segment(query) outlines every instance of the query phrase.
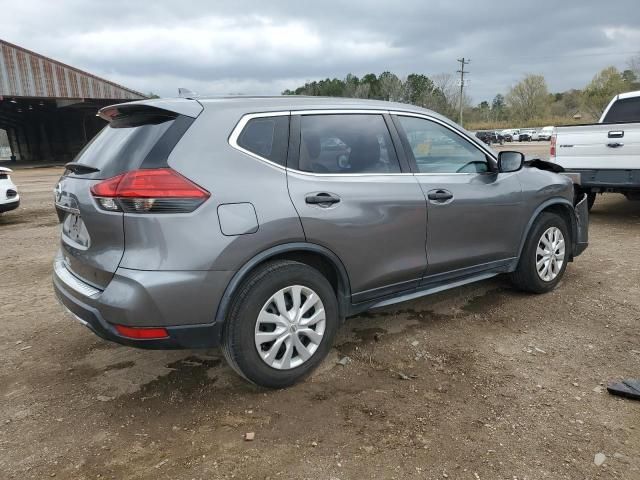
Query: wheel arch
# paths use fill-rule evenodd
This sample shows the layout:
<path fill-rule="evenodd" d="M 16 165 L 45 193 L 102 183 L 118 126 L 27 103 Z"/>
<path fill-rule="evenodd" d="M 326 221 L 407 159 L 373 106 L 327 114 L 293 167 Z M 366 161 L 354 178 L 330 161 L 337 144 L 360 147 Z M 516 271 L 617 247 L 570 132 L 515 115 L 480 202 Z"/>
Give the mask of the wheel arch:
<path fill-rule="evenodd" d="M 319 270 L 327 279 L 335 290 L 338 301 L 341 318 L 345 317 L 349 309 L 351 301 L 351 292 L 349 278 L 343 263 L 335 253 L 323 246 L 305 242 L 295 242 L 274 246 L 256 255 L 246 262 L 234 275 L 227 286 L 218 306 L 215 318 L 215 324 L 223 325 L 226 320 L 227 314 L 235 293 L 246 277 L 259 266 L 269 261 L 278 260 L 292 260 L 307 264 Z"/>
<path fill-rule="evenodd" d="M 557 214 L 564 218 L 567 224 L 571 238 L 571 249 L 569 261 L 572 261 L 577 234 L 575 211 L 572 203 L 565 198 L 559 197 L 549 199 L 542 203 L 534 212 L 531 216 L 526 226 L 522 237 L 520 243 L 517 256 L 518 262 L 515 262 L 515 266 L 519 262 L 524 246 L 534 223 L 541 214 L 545 212 L 549 212 Z"/>

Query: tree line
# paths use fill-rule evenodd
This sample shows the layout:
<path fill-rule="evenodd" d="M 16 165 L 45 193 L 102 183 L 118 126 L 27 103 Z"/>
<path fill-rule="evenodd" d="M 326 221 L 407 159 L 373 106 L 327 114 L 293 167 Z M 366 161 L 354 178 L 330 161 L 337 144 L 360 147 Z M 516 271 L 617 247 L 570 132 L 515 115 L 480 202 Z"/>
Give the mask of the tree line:
<path fill-rule="evenodd" d="M 581 89 L 575 89 L 554 93 L 550 92 L 543 75 L 527 74 L 504 94 L 498 93 L 492 100 L 473 105 L 470 98 L 464 93 L 463 103 L 465 128 L 496 128 L 516 125 L 521 126 L 538 126 L 577 122 L 596 121 L 612 97 L 619 93 L 640 89 L 640 54 L 629 60 L 625 69 L 621 71 L 613 66 L 605 68 L 596 74 L 591 81 Z M 286 89 L 282 95 L 302 95 L 374 99 L 408 103 L 433 110 L 453 120 L 458 121 L 460 94 L 457 78 L 451 74 L 440 74 L 429 77 L 423 74 L 413 73 L 402 78 L 389 71 L 378 74 L 370 73 L 360 77 L 349 73 L 344 79 L 334 78 L 308 82 L 293 90 Z"/>

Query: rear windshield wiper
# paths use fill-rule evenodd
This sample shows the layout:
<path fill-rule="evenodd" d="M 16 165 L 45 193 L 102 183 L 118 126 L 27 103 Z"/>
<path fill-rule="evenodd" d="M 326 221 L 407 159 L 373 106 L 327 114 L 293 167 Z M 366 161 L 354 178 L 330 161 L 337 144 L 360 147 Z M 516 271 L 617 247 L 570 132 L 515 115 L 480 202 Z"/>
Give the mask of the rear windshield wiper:
<path fill-rule="evenodd" d="M 65 164 L 65 168 L 75 174 L 82 174 L 95 173 L 100 171 L 100 169 L 86 165 L 74 162 L 70 162 Z"/>

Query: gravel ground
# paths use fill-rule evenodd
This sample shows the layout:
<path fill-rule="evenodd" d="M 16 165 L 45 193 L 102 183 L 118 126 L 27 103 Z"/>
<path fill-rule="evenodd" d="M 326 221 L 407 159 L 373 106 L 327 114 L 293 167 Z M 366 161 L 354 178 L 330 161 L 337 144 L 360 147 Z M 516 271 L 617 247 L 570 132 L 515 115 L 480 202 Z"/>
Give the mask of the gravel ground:
<path fill-rule="evenodd" d="M 558 290 L 543 296 L 526 295 L 512 290 L 506 279 L 498 278 L 350 319 L 342 330 L 330 357 L 308 381 L 288 390 L 268 391 L 245 384 L 225 365 L 218 351 L 141 351 L 104 342 L 69 317 L 56 302 L 51 287 L 51 263 L 57 247 L 58 223 L 50 202 L 60 169 L 18 170 L 14 176 L 23 196 L 23 207 L 0 217 L 0 458 L 0 478 L 263 479 L 540 479 L 640 479 L 640 403 L 609 396 L 603 386 L 610 379 L 640 375 L 640 205 L 613 194 L 598 198 L 591 217 L 591 247 L 570 266 Z M 256 435 L 252 442 L 242 438 L 248 431 Z M 346 356 L 351 360 L 344 366 L 336 362 Z"/>

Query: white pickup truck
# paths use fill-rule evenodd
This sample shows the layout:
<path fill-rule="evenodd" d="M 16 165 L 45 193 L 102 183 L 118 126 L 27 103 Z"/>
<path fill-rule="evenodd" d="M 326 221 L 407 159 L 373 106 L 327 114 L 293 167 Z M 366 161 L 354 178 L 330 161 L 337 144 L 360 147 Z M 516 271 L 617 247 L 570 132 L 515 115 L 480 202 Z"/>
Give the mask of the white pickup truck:
<path fill-rule="evenodd" d="M 597 124 L 557 126 L 551 139 L 550 160 L 562 166 L 568 173 L 580 173 L 580 185 L 575 187 L 578 193 L 587 193 L 589 208 L 594 204 L 597 193 L 612 192 L 624 194 L 629 200 L 640 200 L 640 90 L 616 95 L 607 106 Z"/>

